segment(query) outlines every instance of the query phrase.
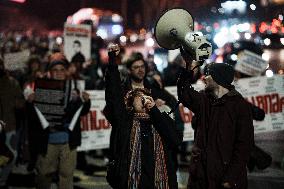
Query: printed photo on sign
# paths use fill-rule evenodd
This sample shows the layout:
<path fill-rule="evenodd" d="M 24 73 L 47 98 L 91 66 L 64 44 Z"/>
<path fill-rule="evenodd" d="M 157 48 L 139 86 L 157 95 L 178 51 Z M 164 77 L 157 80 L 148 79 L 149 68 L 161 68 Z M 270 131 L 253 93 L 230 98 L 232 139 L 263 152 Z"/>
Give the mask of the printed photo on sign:
<path fill-rule="evenodd" d="M 65 24 L 64 31 L 64 52 L 67 58 L 70 62 L 83 64 L 81 63 L 83 63 L 90 59 L 91 55 L 91 26 L 87 25 L 77 25 Z"/>

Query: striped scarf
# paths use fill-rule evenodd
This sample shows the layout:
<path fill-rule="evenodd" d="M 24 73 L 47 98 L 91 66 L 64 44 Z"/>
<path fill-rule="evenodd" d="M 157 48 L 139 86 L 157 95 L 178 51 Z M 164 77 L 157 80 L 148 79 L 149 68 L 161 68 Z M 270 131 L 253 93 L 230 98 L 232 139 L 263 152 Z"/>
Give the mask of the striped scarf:
<path fill-rule="evenodd" d="M 141 136 L 140 121 L 138 120 L 150 120 L 150 118 L 148 114 L 142 113 L 135 113 L 134 115 L 133 126 L 131 130 L 130 149 L 130 159 L 131 157 L 130 165 L 128 181 L 128 189 L 138 189 L 138 187 L 140 182 L 141 170 Z M 154 147 L 155 172 L 155 179 L 154 177 L 155 185 L 155 189 L 169 189 L 168 180 L 165 157 L 162 141 L 161 137 L 160 136 L 153 126 L 154 125 L 151 125 L 152 135 L 153 133 Z"/>

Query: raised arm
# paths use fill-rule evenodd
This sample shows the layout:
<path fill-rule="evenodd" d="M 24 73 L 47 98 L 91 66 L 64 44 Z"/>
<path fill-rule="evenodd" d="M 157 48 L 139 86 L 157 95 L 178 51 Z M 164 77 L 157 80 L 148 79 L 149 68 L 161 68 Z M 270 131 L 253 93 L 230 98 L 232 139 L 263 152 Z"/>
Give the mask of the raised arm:
<path fill-rule="evenodd" d="M 120 74 L 118 70 L 118 67 L 115 62 L 116 54 L 115 55 L 116 51 L 115 49 L 110 49 L 108 55 L 109 53 L 109 63 L 107 67 L 105 79 L 106 85 L 105 94 L 106 106 L 104 109 L 104 113 L 106 117 L 113 127 L 115 127 L 119 121 L 121 121 L 127 114 L 124 102 L 123 94 L 123 90 L 121 84 Z"/>
<path fill-rule="evenodd" d="M 186 107 L 195 113 L 197 113 L 201 112 L 202 106 L 204 106 L 206 102 L 206 96 L 203 94 L 194 90 L 194 89 L 191 84 L 193 75 L 193 71 L 192 70 L 188 71 L 184 68 L 183 68 L 180 74 L 177 84 L 178 100 Z"/>

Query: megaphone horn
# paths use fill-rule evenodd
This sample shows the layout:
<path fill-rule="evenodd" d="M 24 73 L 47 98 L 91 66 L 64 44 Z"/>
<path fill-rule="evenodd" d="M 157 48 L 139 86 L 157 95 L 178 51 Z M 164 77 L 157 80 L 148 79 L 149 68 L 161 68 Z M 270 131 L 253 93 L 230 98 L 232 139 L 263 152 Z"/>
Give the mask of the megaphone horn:
<path fill-rule="evenodd" d="M 201 35 L 198 33 L 194 32 L 194 24 L 193 19 L 191 15 L 187 10 L 180 8 L 175 8 L 167 11 L 161 15 L 156 24 L 154 33 L 157 43 L 162 47 L 169 50 L 173 50 L 182 47 L 191 54 L 194 60 L 201 61 L 208 59 L 212 52 L 212 45 L 207 41 L 205 36 Z"/>

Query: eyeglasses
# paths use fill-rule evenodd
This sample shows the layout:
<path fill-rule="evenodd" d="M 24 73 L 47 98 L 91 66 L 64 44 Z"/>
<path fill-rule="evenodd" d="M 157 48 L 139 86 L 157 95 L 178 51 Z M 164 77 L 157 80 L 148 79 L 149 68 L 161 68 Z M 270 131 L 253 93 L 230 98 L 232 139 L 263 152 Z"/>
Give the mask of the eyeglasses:
<path fill-rule="evenodd" d="M 143 64 L 144 65 L 137 66 L 133 66 L 130 68 L 134 70 L 141 69 L 145 69 L 145 65 Z"/>
<path fill-rule="evenodd" d="M 51 69 L 52 72 L 65 72 L 66 70 L 67 69 L 61 68 L 62 69 L 58 69 L 54 68 L 56 69 Z"/>

